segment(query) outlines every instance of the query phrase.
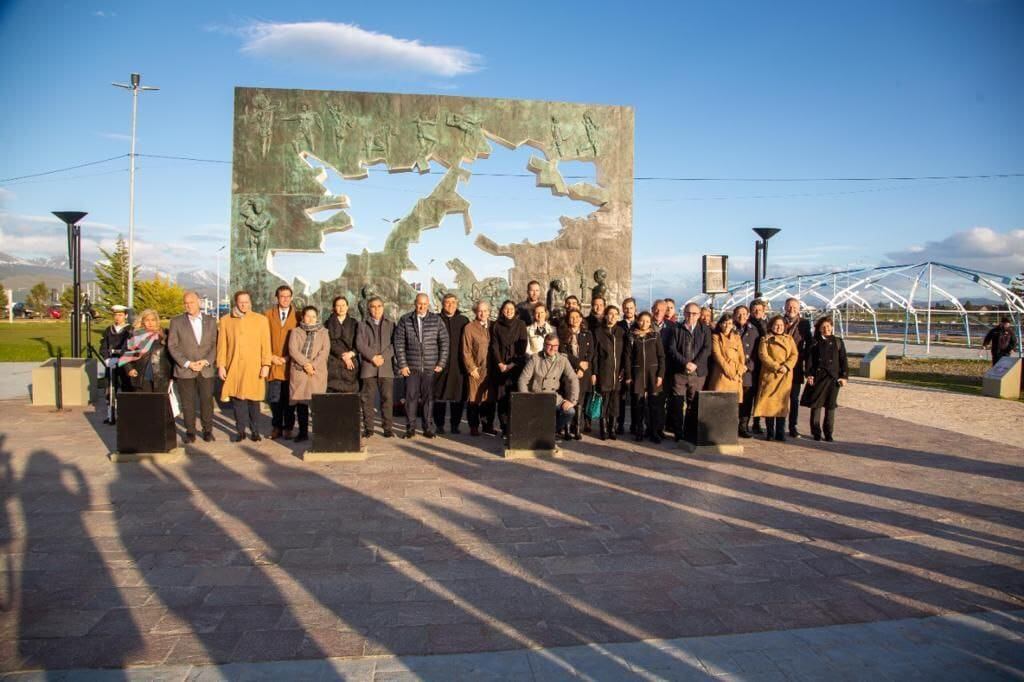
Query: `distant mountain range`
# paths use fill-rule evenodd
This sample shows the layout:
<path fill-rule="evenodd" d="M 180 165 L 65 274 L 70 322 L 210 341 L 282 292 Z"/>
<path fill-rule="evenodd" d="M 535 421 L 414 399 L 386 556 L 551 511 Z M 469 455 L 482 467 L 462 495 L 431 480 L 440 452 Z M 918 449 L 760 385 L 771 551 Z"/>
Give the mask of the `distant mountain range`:
<path fill-rule="evenodd" d="M 0 252 L 0 280 L 7 289 L 15 290 L 15 300 L 23 300 L 30 288 L 42 280 L 50 288 L 59 290 L 72 283 L 72 274 L 66 257 L 36 258 L 23 258 L 6 253 Z M 183 288 L 197 291 L 200 295 L 212 298 L 216 296 L 217 282 L 216 273 L 199 268 L 174 272 L 168 272 L 143 265 L 139 270 L 139 279 L 151 279 L 155 277 L 169 278 Z M 95 261 L 82 261 L 82 277 L 83 283 L 95 282 L 94 269 Z M 226 279 L 221 278 L 222 295 L 226 290 Z"/>

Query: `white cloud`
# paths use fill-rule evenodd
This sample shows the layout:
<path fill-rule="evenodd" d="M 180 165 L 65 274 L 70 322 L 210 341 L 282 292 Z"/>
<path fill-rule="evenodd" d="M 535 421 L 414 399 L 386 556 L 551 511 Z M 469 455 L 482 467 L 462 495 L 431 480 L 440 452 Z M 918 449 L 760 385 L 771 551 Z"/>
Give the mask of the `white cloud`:
<path fill-rule="evenodd" d="M 974 227 L 953 234 L 943 239 L 910 246 L 904 249 L 887 253 L 886 257 L 893 263 L 912 263 L 926 261 L 944 262 L 969 268 L 1007 275 L 1012 275 L 1024 271 L 1024 229 L 1017 229 L 1006 232 L 999 232 L 987 227 Z"/>
<path fill-rule="evenodd" d="M 461 48 L 425 45 L 416 40 L 411 40 L 366 30 L 353 24 L 334 22 L 304 22 L 288 23 L 254 22 L 238 31 L 246 40 L 240 51 L 256 56 L 298 62 L 333 69 L 347 69 L 357 73 L 415 73 L 449 78 L 478 71 L 483 60 L 480 56 Z"/>
<path fill-rule="evenodd" d="M 16 194 L 12 191 L 3 187 L 0 187 L 0 207 L 1 207 L 8 202 L 12 201 L 16 198 Z"/>

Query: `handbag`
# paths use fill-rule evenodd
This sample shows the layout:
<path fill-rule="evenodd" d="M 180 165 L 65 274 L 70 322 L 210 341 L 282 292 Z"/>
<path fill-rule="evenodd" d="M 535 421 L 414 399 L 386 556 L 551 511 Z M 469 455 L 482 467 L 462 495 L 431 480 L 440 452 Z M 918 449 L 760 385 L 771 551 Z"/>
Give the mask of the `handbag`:
<path fill-rule="evenodd" d="M 588 399 L 584 409 L 585 416 L 591 420 L 600 419 L 602 415 L 603 401 L 603 397 L 595 391 L 588 394 Z"/>

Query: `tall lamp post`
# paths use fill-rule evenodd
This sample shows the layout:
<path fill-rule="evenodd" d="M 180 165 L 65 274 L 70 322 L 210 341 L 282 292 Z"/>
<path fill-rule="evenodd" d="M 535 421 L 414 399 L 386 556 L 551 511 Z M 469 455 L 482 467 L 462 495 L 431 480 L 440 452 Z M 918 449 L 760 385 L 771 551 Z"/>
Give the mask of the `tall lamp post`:
<path fill-rule="evenodd" d="M 216 276 L 216 291 L 215 312 L 215 316 L 218 320 L 220 317 L 219 309 L 221 297 L 221 272 L 220 263 L 221 253 L 226 247 L 226 245 L 222 245 L 216 252 L 216 263 L 217 267 Z"/>
<path fill-rule="evenodd" d="M 754 295 L 755 299 L 762 297 L 761 286 L 761 279 L 767 277 L 767 241 L 776 234 L 781 231 L 780 228 L 768 227 L 759 227 L 752 230 L 761 238 L 755 242 L 755 291 Z"/>
<path fill-rule="evenodd" d="M 133 72 L 130 76 L 130 84 L 118 83 L 111 83 L 116 87 L 132 90 L 131 150 L 130 155 L 129 184 L 129 229 L 128 252 L 128 281 L 127 304 L 129 310 L 133 312 L 134 294 L 134 204 L 136 130 L 138 95 L 140 91 L 158 91 L 159 87 L 147 86 L 141 86 L 141 75 Z"/>
<path fill-rule="evenodd" d="M 71 322 L 71 344 L 73 357 L 80 357 L 81 353 L 81 230 L 79 223 L 87 214 L 86 212 L 74 211 L 54 211 L 54 215 L 67 225 L 67 233 L 69 264 L 73 273 L 73 310 Z"/>

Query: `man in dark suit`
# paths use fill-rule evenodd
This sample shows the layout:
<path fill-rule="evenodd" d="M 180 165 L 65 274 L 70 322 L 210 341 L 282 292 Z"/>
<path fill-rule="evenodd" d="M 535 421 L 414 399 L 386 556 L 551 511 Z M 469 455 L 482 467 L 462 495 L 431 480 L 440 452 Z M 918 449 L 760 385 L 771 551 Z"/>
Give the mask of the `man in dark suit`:
<path fill-rule="evenodd" d="M 699 322 L 700 308 L 694 303 L 687 303 L 683 310 L 683 321 L 671 328 L 671 341 L 667 346 L 668 371 L 671 378 L 671 394 L 668 411 L 670 427 L 674 432 L 677 441 L 682 440 L 685 428 L 683 421 L 684 411 L 686 424 L 695 424 L 694 401 L 698 392 L 703 389 L 708 372 L 708 360 L 711 350 L 711 329 Z"/>
<path fill-rule="evenodd" d="M 173 374 L 178 387 L 186 433 L 185 443 L 195 442 L 196 398 L 198 392 L 200 418 L 203 440 L 209 442 L 215 440 L 212 432 L 213 424 L 213 395 L 216 372 L 217 322 L 215 318 L 201 313 L 198 295 L 194 292 L 187 292 L 184 297 L 185 313 L 169 320 L 168 349 L 174 362 Z"/>
<path fill-rule="evenodd" d="M 792 387 L 790 397 L 790 408 L 788 416 L 790 438 L 799 438 L 799 433 L 797 428 L 801 389 L 805 379 L 805 367 L 809 347 L 813 340 L 813 334 L 809 320 L 802 318 L 800 312 L 801 304 L 798 298 L 790 298 L 785 302 L 784 313 L 784 319 L 786 327 L 786 333 L 793 337 L 798 351 L 798 361 L 792 373 Z"/>
<path fill-rule="evenodd" d="M 367 438 L 373 435 L 374 410 L 378 396 L 381 403 L 381 414 L 384 438 L 393 437 L 393 415 L 394 349 L 393 345 L 394 323 L 384 317 L 384 305 L 382 299 L 374 295 L 366 303 L 368 317 L 358 325 L 356 339 L 356 349 L 362 360 L 360 367 L 360 377 L 362 381 L 361 397 L 364 426 L 363 436 Z"/>

